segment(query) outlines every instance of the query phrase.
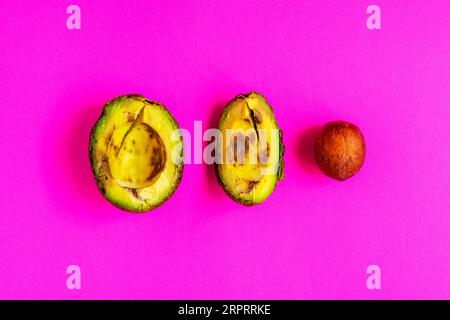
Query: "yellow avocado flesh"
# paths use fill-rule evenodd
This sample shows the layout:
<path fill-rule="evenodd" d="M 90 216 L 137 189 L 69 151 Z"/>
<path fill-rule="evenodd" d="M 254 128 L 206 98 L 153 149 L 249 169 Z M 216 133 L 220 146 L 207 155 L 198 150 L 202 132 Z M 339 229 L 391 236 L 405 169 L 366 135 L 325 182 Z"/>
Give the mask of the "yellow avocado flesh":
<path fill-rule="evenodd" d="M 107 152 L 107 157 L 111 175 L 120 186 L 130 188 L 143 188 L 152 185 L 159 175 L 164 167 L 166 157 L 165 152 L 164 145 L 155 131 L 147 125 L 142 123 L 134 126 L 128 123 L 123 125 L 114 132 Z"/>
<path fill-rule="evenodd" d="M 271 193 L 279 179 L 280 157 L 280 133 L 272 110 L 263 97 L 255 92 L 245 96 L 238 96 L 227 108 L 223 115 L 219 126 L 223 139 L 221 148 L 222 154 L 222 160 L 218 167 L 219 178 L 227 192 L 233 199 L 241 203 L 250 205 L 263 202 Z M 240 138 L 241 148 L 237 147 Z"/>
<path fill-rule="evenodd" d="M 146 99 L 142 96 L 134 95 L 132 96 L 122 96 L 114 100 L 107 105 L 102 116 L 97 123 L 91 137 L 91 162 L 99 187 L 106 198 L 116 205 L 128 211 L 143 212 L 158 206 L 172 195 L 182 176 L 182 138 L 175 120 L 164 106 Z"/>

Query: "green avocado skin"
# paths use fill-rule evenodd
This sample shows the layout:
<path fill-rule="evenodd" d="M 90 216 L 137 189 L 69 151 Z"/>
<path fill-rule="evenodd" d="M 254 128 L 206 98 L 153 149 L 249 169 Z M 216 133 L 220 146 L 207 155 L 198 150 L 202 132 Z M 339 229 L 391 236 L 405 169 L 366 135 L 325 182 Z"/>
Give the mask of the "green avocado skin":
<path fill-rule="evenodd" d="M 237 197 L 236 197 L 228 187 L 222 180 L 220 176 L 219 169 L 219 164 L 215 163 L 215 174 L 219 184 L 227 195 L 233 200 L 238 203 L 242 205 L 249 206 L 253 206 L 262 203 L 254 203 L 251 201 Z M 231 109 L 233 105 L 233 103 L 240 99 L 247 98 L 252 95 L 257 95 L 263 98 L 267 105 L 273 113 L 273 108 L 267 101 L 262 94 L 253 91 L 247 94 L 239 94 L 228 103 L 225 108 L 219 121 L 218 128 L 220 129 L 222 125 L 224 120 Z M 275 119 L 279 133 L 279 165 L 277 173 L 277 179 L 274 188 L 274 190 L 279 181 L 284 180 L 284 162 L 283 158 L 285 150 L 285 146 L 283 142 L 283 133 Z"/>
<path fill-rule="evenodd" d="M 183 175 L 184 166 L 183 159 L 183 148 L 181 148 L 180 155 L 181 162 L 177 166 L 177 179 L 173 182 L 173 186 L 167 194 L 161 201 L 154 205 L 145 205 L 137 207 L 130 204 L 124 201 L 119 201 L 113 197 L 109 196 L 103 186 L 95 165 L 94 154 L 94 148 L 96 140 L 100 138 L 98 134 L 100 128 L 108 118 L 108 112 L 119 103 L 125 100 L 138 100 L 150 105 L 156 105 L 166 110 L 169 120 L 179 129 L 179 125 L 173 116 L 164 105 L 159 102 L 150 100 L 139 94 L 125 94 L 117 97 L 108 102 L 103 108 L 101 115 L 94 125 L 90 133 L 89 142 L 89 156 L 90 166 L 93 173 L 98 188 L 103 197 L 116 207 L 127 212 L 134 213 L 144 213 L 156 209 L 165 203 L 175 192 L 179 186 Z M 180 137 L 181 141 L 182 143 L 182 137 Z"/>

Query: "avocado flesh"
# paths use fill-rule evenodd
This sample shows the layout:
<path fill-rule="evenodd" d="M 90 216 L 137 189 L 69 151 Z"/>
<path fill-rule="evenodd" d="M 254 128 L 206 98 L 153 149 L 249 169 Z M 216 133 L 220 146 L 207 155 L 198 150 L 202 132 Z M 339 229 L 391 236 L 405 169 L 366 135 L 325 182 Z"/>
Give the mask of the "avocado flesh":
<path fill-rule="evenodd" d="M 221 153 L 221 160 L 216 166 L 216 171 L 220 183 L 225 191 L 233 200 L 245 205 L 252 205 L 262 203 L 273 191 L 278 181 L 283 178 L 283 162 L 282 158 L 284 150 L 281 134 L 272 109 L 262 95 L 253 92 L 247 95 L 239 95 L 226 107 L 218 126 L 222 136 L 222 142 L 217 145 Z M 240 148 L 238 141 L 241 141 Z"/>
<path fill-rule="evenodd" d="M 169 198 L 174 193 L 180 182 L 183 170 L 183 158 L 182 137 L 177 123 L 168 110 L 160 103 L 151 101 L 140 95 L 125 95 L 114 99 L 106 105 L 102 114 L 91 132 L 90 147 L 90 156 L 91 164 L 99 189 L 106 198 L 115 205 L 125 210 L 133 212 L 146 212 L 159 206 Z"/>

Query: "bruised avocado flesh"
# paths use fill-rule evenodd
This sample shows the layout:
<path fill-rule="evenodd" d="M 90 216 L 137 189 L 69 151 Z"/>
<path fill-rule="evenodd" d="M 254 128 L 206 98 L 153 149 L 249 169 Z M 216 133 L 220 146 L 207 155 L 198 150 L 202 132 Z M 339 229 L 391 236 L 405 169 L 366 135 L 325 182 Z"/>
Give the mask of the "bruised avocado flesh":
<path fill-rule="evenodd" d="M 107 200 L 122 209 L 133 212 L 145 212 L 157 207 L 170 198 L 178 186 L 183 172 L 183 154 L 182 137 L 177 123 L 168 110 L 160 103 L 151 101 L 140 95 L 125 95 L 112 100 L 105 106 L 102 114 L 91 132 L 89 149 L 91 165 L 98 187 Z"/>
<path fill-rule="evenodd" d="M 220 119 L 219 128 L 221 139 L 217 141 L 216 154 L 216 172 L 219 182 L 227 194 L 236 202 L 246 205 L 252 205 L 262 203 L 273 191 L 278 181 L 283 178 L 284 165 L 283 160 L 284 146 L 282 142 L 282 133 L 277 123 L 272 109 L 263 96 L 253 92 L 247 95 L 240 95 L 227 105 Z"/>

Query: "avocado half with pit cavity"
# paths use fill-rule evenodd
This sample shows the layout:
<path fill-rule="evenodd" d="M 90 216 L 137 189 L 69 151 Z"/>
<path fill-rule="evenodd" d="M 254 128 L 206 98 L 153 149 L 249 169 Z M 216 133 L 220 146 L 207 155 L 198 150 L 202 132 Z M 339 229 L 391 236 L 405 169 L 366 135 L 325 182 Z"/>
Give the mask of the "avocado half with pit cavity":
<path fill-rule="evenodd" d="M 282 140 L 282 133 L 276 121 L 272 108 L 261 94 L 253 92 L 246 95 L 240 95 L 234 98 L 226 107 L 221 117 L 218 127 L 221 139 L 216 139 L 216 160 L 215 169 L 219 182 L 224 190 L 232 199 L 241 204 L 248 205 L 260 204 L 267 199 L 277 184 L 284 176 L 284 164 L 283 160 L 284 148 Z"/>
<path fill-rule="evenodd" d="M 183 143 L 178 124 L 172 115 L 162 104 L 147 99 L 140 95 L 124 95 L 118 97 L 106 104 L 99 119 L 91 131 L 89 151 L 91 166 L 99 189 L 106 199 L 119 208 L 132 212 L 146 212 L 159 206 L 171 197 L 180 183 L 183 171 Z"/>

